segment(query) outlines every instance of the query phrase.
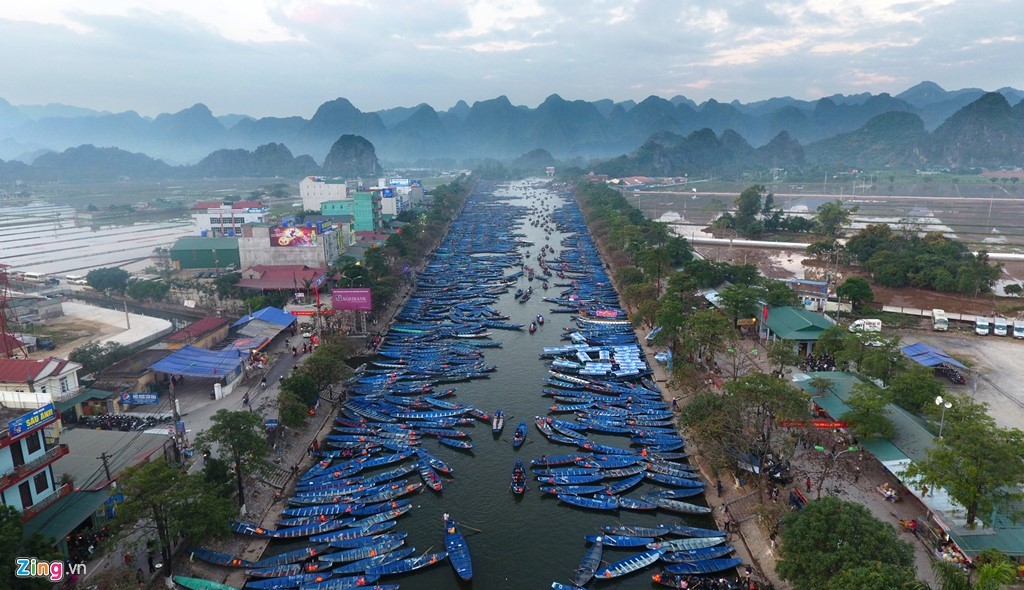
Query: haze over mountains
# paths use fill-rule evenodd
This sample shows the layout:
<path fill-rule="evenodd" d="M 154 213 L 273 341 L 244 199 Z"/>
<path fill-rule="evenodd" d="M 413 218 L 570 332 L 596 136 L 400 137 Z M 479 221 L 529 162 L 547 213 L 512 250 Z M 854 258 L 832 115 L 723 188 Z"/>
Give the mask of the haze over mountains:
<path fill-rule="evenodd" d="M 503 96 L 469 105 L 461 101 L 444 112 L 425 104 L 364 113 L 342 97 L 322 104 L 312 117 L 252 118 L 241 115 L 214 116 L 202 103 L 179 112 L 146 119 L 133 112 L 103 113 L 66 105 L 14 106 L 0 99 L 0 159 L 22 161 L 0 163 L 0 178 L 35 177 L 60 170 L 101 173 L 122 168 L 115 176 L 150 177 L 164 175 L 215 176 L 279 174 L 284 176 L 310 174 L 341 136 L 348 134 L 367 138 L 387 165 L 439 158 L 466 159 L 492 158 L 510 159 L 541 148 L 562 161 L 609 160 L 595 167 L 611 173 L 668 175 L 697 170 L 728 171 L 737 167 L 791 167 L 838 161 L 850 166 L 940 167 L 1011 166 L 1024 164 L 1024 91 L 1006 87 L 993 94 L 976 88 L 946 91 L 934 83 L 923 82 L 899 94 L 836 95 L 809 102 L 785 97 L 745 104 L 708 101 L 699 105 L 681 96 L 668 99 L 652 96 L 640 102 L 570 101 L 553 94 L 535 108 L 516 106 Z"/>

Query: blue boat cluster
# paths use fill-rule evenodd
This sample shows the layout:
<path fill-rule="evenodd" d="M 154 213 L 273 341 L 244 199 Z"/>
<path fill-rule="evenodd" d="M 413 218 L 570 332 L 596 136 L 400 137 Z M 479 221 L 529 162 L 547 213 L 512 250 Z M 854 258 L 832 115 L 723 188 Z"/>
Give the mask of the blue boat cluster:
<path fill-rule="evenodd" d="M 563 291 L 544 300 L 557 305 L 550 312 L 572 314 L 575 327 L 564 329 L 565 346 L 545 347 L 540 356 L 551 364 L 542 394 L 553 399 L 547 416 L 536 416 L 535 427 L 551 442 L 575 448 L 566 455 L 539 457 L 532 462 L 542 492 L 556 496 L 564 505 L 595 511 L 628 510 L 652 513 L 709 514 L 710 508 L 683 499 L 701 495 L 705 485 L 697 471 L 685 463 L 685 441 L 674 426 L 674 416 L 656 385 L 633 330 L 575 204 L 567 203 L 552 216 L 559 230 L 566 233 L 559 256 L 539 259 L 542 268 L 572 281 L 555 285 Z M 608 579 L 634 573 L 660 561 L 669 565 L 654 580 L 682 584 L 684 576 L 708 574 L 735 568 L 741 560 L 727 557 L 732 551 L 721 531 L 677 525 L 660 525 L 656 527 L 615 527 L 585 537 L 591 544 L 570 579 L 572 584 L 552 583 L 552 588 L 580 588 L 595 578 Z M 607 547 L 643 549 L 616 562 L 602 554 Z M 622 445 L 598 442 L 593 435 L 621 436 Z M 656 490 L 634 496 L 626 495 L 645 483 L 657 486 Z M 667 541 L 659 540 L 668 534 L 686 537 Z"/>

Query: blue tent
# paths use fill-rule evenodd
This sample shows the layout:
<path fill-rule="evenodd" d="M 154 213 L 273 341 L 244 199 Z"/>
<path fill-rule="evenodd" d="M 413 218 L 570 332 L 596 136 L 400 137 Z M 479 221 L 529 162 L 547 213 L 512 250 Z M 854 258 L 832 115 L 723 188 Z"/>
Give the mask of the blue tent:
<path fill-rule="evenodd" d="M 901 347 L 901 350 L 905 356 L 924 366 L 931 367 L 937 366 L 942 364 L 967 370 L 967 367 L 962 364 L 939 349 L 924 343 L 918 343 Z"/>
<path fill-rule="evenodd" d="M 191 346 L 185 346 L 150 366 L 150 369 L 174 375 L 181 375 L 208 378 L 216 378 L 238 374 L 246 354 L 238 350 L 232 350 L 214 351 Z"/>
<path fill-rule="evenodd" d="M 295 322 L 296 317 L 281 309 L 273 307 L 267 307 L 248 315 L 244 316 L 237 321 L 232 326 L 233 328 L 246 324 L 253 320 L 261 320 L 266 322 L 283 326 L 288 326 Z"/>

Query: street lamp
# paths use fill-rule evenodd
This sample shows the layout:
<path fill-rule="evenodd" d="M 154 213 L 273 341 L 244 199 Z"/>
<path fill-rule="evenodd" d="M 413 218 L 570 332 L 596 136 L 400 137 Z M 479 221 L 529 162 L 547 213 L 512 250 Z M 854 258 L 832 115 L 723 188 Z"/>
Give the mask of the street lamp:
<path fill-rule="evenodd" d="M 942 407 L 942 411 L 941 415 L 940 424 L 939 438 L 942 438 L 942 434 L 944 425 L 944 418 L 946 410 L 952 407 L 952 403 L 950 401 L 946 400 L 940 395 L 934 399 L 935 404 Z"/>

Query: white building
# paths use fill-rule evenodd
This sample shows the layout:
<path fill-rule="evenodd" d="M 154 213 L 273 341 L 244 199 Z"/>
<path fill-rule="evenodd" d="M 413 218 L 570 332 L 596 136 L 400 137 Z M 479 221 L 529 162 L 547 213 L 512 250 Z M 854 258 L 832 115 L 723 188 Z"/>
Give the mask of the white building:
<path fill-rule="evenodd" d="M 21 359 L 0 359 L 0 405 L 9 408 L 36 409 L 50 403 L 65 401 L 81 392 L 81 387 L 78 380 L 78 370 L 83 367 L 78 363 L 54 357 L 39 360 Z"/>
<path fill-rule="evenodd" d="M 329 201 L 346 200 L 348 196 L 348 188 L 345 180 L 337 179 L 328 179 L 316 176 L 309 176 L 300 181 L 299 187 L 303 210 L 320 212 L 322 203 Z"/>
<path fill-rule="evenodd" d="M 239 201 L 234 203 L 203 202 L 197 203 L 191 208 L 193 218 L 196 228 L 196 234 L 206 237 L 227 237 L 241 235 L 243 225 L 251 223 L 266 224 L 269 208 L 260 202 L 246 201 Z"/>

